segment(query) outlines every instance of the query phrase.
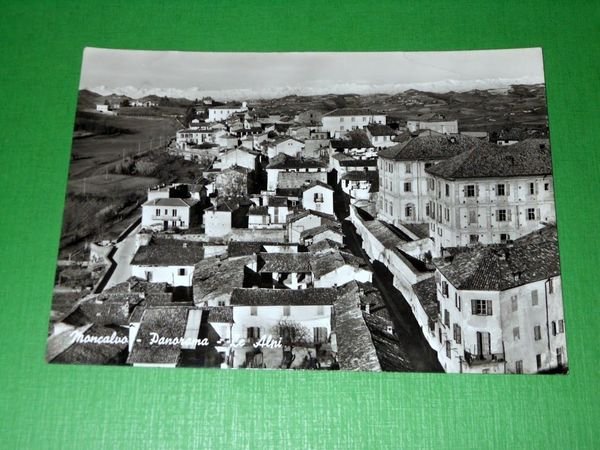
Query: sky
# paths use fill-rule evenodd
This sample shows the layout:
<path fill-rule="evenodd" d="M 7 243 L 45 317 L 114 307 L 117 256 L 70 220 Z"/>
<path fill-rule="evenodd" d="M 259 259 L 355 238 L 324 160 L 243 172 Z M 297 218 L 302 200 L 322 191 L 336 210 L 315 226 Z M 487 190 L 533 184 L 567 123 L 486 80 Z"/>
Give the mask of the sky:
<path fill-rule="evenodd" d="M 151 94 L 192 99 L 211 96 L 217 100 L 250 100 L 260 98 L 275 98 L 292 94 L 300 95 L 397 93 L 410 89 L 439 92 L 502 88 L 515 84 L 544 83 L 542 52 L 540 48 L 501 50 L 430 52 L 394 52 L 282 53 L 219 53 L 197 52 L 120 50 L 85 48 L 80 83 L 80 89 L 89 89 L 104 95 L 112 93 L 123 94 L 136 98 Z"/>

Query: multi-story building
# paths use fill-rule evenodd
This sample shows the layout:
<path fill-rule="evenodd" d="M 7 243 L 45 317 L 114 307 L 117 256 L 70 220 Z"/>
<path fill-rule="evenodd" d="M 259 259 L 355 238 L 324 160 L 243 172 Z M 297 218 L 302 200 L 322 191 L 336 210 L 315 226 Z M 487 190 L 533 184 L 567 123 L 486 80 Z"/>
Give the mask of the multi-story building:
<path fill-rule="evenodd" d="M 444 160 L 453 157 L 471 149 L 480 149 L 491 145 L 486 142 L 466 136 L 434 136 L 419 136 L 407 142 L 390 147 L 379 152 L 378 157 L 379 187 L 379 195 L 377 207 L 378 218 L 385 221 L 396 225 L 401 222 L 416 223 L 423 223 L 427 221 L 427 209 L 430 199 L 428 188 L 428 181 L 431 177 L 425 170 Z"/>
<path fill-rule="evenodd" d="M 434 240 L 436 253 L 440 254 L 443 248 L 463 246 L 480 243 L 485 244 L 506 242 L 516 239 L 540 228 L 545 224 L 555 222 L 555 212 L 550 148 L 547 140 L 531 139 L 507 147 L 491 146 L 479 146 L 425 169 L 429 175 L 427 192 L 423 197 L 430 199 L 424 210 L 430 224 L 430 237 Z"/>
<path fill-rule="evenodd" d="M 329 132 L 331 136 L 339 137 L 344 135 L 349 131 L 363 128 L 371 124 L 386 124 L 386 114 L 378 113 L 368 109 L 360 108 L 340 108 L 325 114 L 321 118 L 322 130 Z"/>
<path fill-rule="evenodd" d="M 456 249 L 451 256 L 436 261 L 436 293 L 439 304 L 439 336 L 438 359 L 447 372 L 508 373 L 533 373 L 565 370 L 567 363 L 565 331 L 556 226 L 549 226 L 509 243 Z"/>
<path fill-rule="evenodd" d="M 228 119 L 234 114 L 247 111 L 248 107 L 246 102 L 242 102 L 242 105 L 229 105 L 209 107 L 208 110 L 208 117 L 205 121 L 210 122 L 223 121 Z"/>

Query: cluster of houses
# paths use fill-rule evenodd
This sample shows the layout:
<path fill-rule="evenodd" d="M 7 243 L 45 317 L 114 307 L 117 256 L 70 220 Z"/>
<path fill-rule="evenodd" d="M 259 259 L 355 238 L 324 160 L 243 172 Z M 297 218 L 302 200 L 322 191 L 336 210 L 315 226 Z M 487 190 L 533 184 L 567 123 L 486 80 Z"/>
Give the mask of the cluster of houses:
<path fill-rule="evenodd" d="M 370 257 L 382 261 L 394 275 L 394 284 L 410 304 L 426 338 L 446 371 L 488 373 L 540 373 L 565 371 L 567 366 L 566 346 L 559 262 L 550 147 L 547 139 L 530 138 L 500 145 L 468 135 L 449 133 L 422 135 L 403 144 L 382 150 L 378 155 L 379 192 L 377 202 L 352 205 L 351 217 L 363 239 L 369 243 L 367 249 Z M 382 223 L 398 232 L 394 235 L 381 232 Z"/>
<path fill-rule="evenodd" d="M 366 261 L 346 249 L 341 222 L 348 213 L 370 260 L 382 262 L 393 275 L 393 282 L 412 309 L 426 339 L 447 372 L 528 373 L 559 370 L 567 365 L 549 142 L 531 138 L 502 146 L 489 142 L 487 134 L 459 133 L 457 122 L 441 117 L 421 117 L 408 121 L 403 131 L 388 126 L 386 114 L 362 108 L 343 108 L 328 112 L 304 111 L 292 118 L 256 111 L 246 103 L 221 105 L 203 98 L 204 113 L 178 131 L 170 152 L 198 164 L 198 180 L 149 188 L 129 267 L 130 280 L 82 298 L 53 322 L 47 359 L 58 362 L 87 362 L 141 366 L 194 366 L 232 368 L 287 368 L 412 371 Z M 92 350 L 86 342 L 103 336 Z"/>

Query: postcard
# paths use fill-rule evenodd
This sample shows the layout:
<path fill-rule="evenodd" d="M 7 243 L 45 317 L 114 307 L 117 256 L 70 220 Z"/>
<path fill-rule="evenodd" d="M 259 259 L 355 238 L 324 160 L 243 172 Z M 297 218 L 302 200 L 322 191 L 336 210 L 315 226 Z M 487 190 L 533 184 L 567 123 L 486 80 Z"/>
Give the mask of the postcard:
<path fill-rule="evenodd" d="M 436 52 L 302 53 L 225 53 L 119 50 L 87 48 L 84 52 L 73 135 L 70 167 L 48 334 L 47 359 L 49 363 L 231 369 L 279 369 L 512 374 L 563 374 L 568 370 L 551 153 L 542 53 L 540 48 Z"/>

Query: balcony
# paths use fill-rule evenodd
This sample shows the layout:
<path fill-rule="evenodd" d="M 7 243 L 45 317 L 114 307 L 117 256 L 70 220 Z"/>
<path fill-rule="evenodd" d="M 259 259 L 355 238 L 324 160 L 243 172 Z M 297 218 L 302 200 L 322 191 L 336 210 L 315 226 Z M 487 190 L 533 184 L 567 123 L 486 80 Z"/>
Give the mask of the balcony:
<path fill-rule="evenodd" d="M 503 362 L 505 358 L 503 353 L 476 354 L 469 352 L 465 350 L 464 355 L 465 361 L 471 366 L 476 366 L 496 363 Z"/>

